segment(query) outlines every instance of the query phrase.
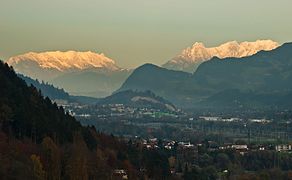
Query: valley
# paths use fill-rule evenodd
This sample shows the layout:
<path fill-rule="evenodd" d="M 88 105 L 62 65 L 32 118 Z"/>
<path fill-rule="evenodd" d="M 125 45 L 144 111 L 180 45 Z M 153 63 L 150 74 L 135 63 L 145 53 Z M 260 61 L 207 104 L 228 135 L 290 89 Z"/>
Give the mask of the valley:
<path fill-rule="evenodd" d="M 242 1 L 223 0 L 217 1 L 195 0 L 164 0 L 148 1 L 126 0 L 122 1 L 112 0 L 54 0 L 46 1 L 28 0 L 22 1 L 10 0 L 0 2 L 0 180 L 292 180 L 292 35 L 291 31 L 292 1 L 287 0 L 267 1 L 246 0 Z"/>

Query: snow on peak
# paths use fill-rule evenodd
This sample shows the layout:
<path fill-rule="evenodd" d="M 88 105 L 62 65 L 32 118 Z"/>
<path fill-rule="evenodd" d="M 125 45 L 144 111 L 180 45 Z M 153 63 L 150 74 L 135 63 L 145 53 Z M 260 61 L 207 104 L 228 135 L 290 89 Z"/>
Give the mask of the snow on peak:
<path fill-rule="evenodd" d="M 57 51 L 52 52 L 44 52 L 40 53 L 30 52 L 25 54 L 12 57 L 7 61 L 8 64 L 14 66 L 25 63 L 31 63 L 31 62 L 35 63 L 40 67 L 44 69 L 55 69 L 59 71 L 74 70 L 72 69 L 81 70 L 93 68 L 105 68 L 111 70 L 118 70 L 119 68 L 112 59 L 106 57 L 103 53 L 99 54 L 90 51 L 84 52 L 69 51 L 65 52 Z"/>
<path fill-rule="evenodd" d="M 192 48 L 205 48 L 205 45 L 201 42 L 195 42 L 197 43 L 193 44 Z"/>
<path fill-rule="evenodd" d="M 190 47 L 183 50 L 180 54 L 162 66 L 169 69 L 180 70 L 190 72 L 194 71 L 196 66 L 201 63 L 205 61 L 209 60 L 215 56 L 220 58 L 235 57 L 244 57 L 253 55 L 262 50 L 269 51 L 275 49 L 280 45 L 278 43 L 271 40 L 258 40 L 254 42 L 243 42 L 239 43 L 236 41 L 232 41 L 224 43 L 217 47 L 206 48 L 203 43 L 197 42 Z"/>

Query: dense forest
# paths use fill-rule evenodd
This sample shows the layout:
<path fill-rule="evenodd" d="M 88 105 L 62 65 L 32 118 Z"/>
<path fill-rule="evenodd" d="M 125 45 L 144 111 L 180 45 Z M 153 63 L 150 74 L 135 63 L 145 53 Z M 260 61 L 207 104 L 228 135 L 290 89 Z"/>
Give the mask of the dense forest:
<path fill-rule="evenodd" d="M 166 179 L 170 174 L 167 157 L 163 152 L 147 150 L 138 145 L 129 144 L 122 140 L 110 135 L 106 135 L 97 131 L 92 127 L 83 127 L 75 119 L 65 112 L 63 108 L 53 104 L 48 97 L 43 97 L 41 92 L 32 86 L 27 86 L 24 80 L 19 78 L 11 67 L 1 61 L 0 66 L 0 131 L 0 175 L 1 179 L 45 179 L 53 180 L 64 179 L 114 179 L 116 174 L 112 173 L 117 169 L 121 169 L 125 171 L 129 179 L 141 179 L 145 178 L 160 179 Z M 155 156 L 155 161 L 151 159 Z"/>

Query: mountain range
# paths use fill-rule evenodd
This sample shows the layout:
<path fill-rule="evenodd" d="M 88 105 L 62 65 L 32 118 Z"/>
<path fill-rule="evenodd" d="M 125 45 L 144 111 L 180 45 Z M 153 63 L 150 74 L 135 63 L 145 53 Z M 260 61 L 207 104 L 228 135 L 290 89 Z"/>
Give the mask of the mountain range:
<path fill-rule="evenodd" d="M 197 42 L 192 46 L 185 49 L 178 55 L 163 65 L 161 66 L 168 69 L 183 71 L 191 73 L 195 71 L 200 64 L 215 57 L 222 58 L 220 59 L 231 57 L 237 57 L 237 58 L 250 56 L 255 54 L 260 51 L 264 50 L 267 51 L 272 50 L 278 47 L 279 45 L 278 43 L 271 40 L 258 40 L 254 42 L 243 42 L 239 43 L 236 41 L 230 41 L 216 47 L 207 48 L 203 43 Z"/>
<path fill-rule="evenodd" d="M 40 78 L 47 81 L 50 80 L 63 73 L 74 72 L 82 70 L 91 69 L 98 69 L 106 71 L 115 71 L 120 69 L 113 60 L 107 57 L 103 54 L 99 54 L 88 51 L 89 52 L 79 52 L 71 51 L 63 52 L 57 51 L 55 52 L 47 52 L 39 53 L 31 52 L 13 57 L 9 58 L 7 62 L 8 64 L 13 66 L 16 71 L 20 72 L 29 76 L 32 78 Z"/>
<path fill-rule="evenodd" d="M 79 96 L 81 95 L 93 97 L 104 97 L 109 95 L 121 85 L 131 72 L 131 70 L 124 69 L 117 66 L 114 60 L 107 57 L 103 54 L 99 54 L 92 52 L 81 52 L 71 51 L 63 52 L 58 51 L 54 52 L 47 52 L 39 53 L 31 52 L 13 57 L 9 58 L 7 62 L 10 65 L 19 73 L 30 77 L 34 79 L 42 80 L 50 83 L 56 86 L 61 87 L 71 94 Z"/>
<path fill-rule="evenodd" d="M 102 54 L 95 53 L 90 51 L 84 52 L 68 51 L 66 52 L 56 51 L 42 53 L 31 52 L 9 58 L 7 62 L 10 65 L 14 67 L 15 71 L 26 76 L 42 81 L 47 82 L 57 87 L 62 88 L 71 95 L 80 96 L 85 96 L 99 98 L 106 97 L 110 95 L 122 85 L 125 80 L 129 77 L 133 70 L 120 68 L 115 62 L 115 61 Z M 237 43 L 236 41 L 228 42 L 217 47 L 211 48 L 207 48 L 201 43 L 196 43 L 191 47 L 186 49 L 179 55 L 161 66 L 168 69 L 178 70 L 188 72 L 194 72 L 199 65 L 203 62 L 209 60 L 215 56 L 220 58 L 231 57 L 244 57 L 252 55 L 262 50 L 271 50 L 279 46 L 279 44 L 270 40 L 259 40 L 255 42 L 247 42 Z"/>
<path fill-rule="evenodd" d="M 217 57 L 203 63 L 199 66 L 195 73 L 192 74 L 184 72 L 170 70 L 149 64 L 146 64 L 136 69 L 125 82 L 118 91 L 130 90 L 129 89 L 142 91 L 149 90 L 160 96 L 169 100 L 180 107 L 210 107 L 214 108 L 214 105 L 226 104 L 225 108 L 234 107 L 234 103 L 238 107 L 245 107 L 255 105 L 263 107 L 268 106 L 278 107 L 283 106 L 289 107 L 289 103 L 287 97 L 290 97 L 292 90 L 292 86 L 290 82 L 292 81 L 292 43 L 287 43 L 271 51 L 261 51 L 251 56 L 240 58 L 228 58 L 220 59 Z M 271 102 L 265 99 L 271 96 Z M 247 97 L 259 97 L 253 98 L 244 99 Z"/>
<path fill-rule="evenodd" d="M 286 106 L 291 105 L 286 101 L 291 95 L 292 86 L 290 84 L 292 75 L 291 68 L 291 43 L 287 43 L 280 46 L 276 42 L 269 40 L 259 40 L 255 42 L 229 42 L 214 48 L 207 48 L 201 43 L 197 43 L 191 48 L 187 48 L 183 53 L 161 67 L 150 64 L 145 64 L 133 70 L 124 69 L 117 66 L 115 62 L 103 54 L 99 54 L 91 52 L 77 52 L 73 51 L 63 52 L 28 53 L 10 58 L 7 63 L 15 68 L 18 72 L 29 76 L 33 78 L 43 79 L 58 87 L 62 87 L 67 92 L 71 95 L 80 95 L 94 97 L 106 97 L 116 92 L 105 100 L 117 99 L 118 95 L 122 97 L 126 94 L 116 94 L 116 93 L 130 90 L 136 93 L 150 91 L 180 107 L 210 107 L 214 108 L 219 104 L 223 104 L 227 107 L 246 107 L 256 105 L 260 107 L 267 106 Z M 166 65 L 171 63 L 175 64 L 177 68 L 173 68 Z M 189 69 L 189 73 L 187 69 L 183 69 L 181 65 Z M 172 69 L 180 69 L 182 71 L 172 70 Z M 190 73 L 192 68 L 195 73 Z M 266 101 L 269 96 L 270 101 Z"/>

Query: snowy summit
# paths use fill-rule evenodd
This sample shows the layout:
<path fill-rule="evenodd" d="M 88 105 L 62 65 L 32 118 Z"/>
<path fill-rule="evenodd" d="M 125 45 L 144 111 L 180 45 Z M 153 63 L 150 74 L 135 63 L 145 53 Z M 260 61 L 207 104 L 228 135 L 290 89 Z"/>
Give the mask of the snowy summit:
<path fill-rule="evenodd" d="M 207 48 L 203 43 L 196 42 L 193 46 L 185 49 L 177 56 L 169 61 L 162 66 L 169 69 L 178 70 L 189 72 L 194 72 L 197 67 L 203 62 L 211 59 L 214 57 L 222 58 L 235 57 L 244 57 L 253 55 L 262 50 L 269 51 L 275 49 L 280 45 L 278 43 L 271 40 L 258 40 L 254 42 L 243 42 L 239 43 L 235 41 L 228 42 L 216 47 Z"/>
<path fill-rule="evenodd" d="M 41 68 L 46 69 L 54 69 L 60 71 L 75 70 L 73 69 L 80 70 L 95 68 L 104 68 L 113 71 L 119 69 L 113 60 L 107 57 L 103 54 L 98 54 L 90 51 L 86 52 L 67 51 L 67 52 L 56 51 L 54 52 L 46 52 L 40 53 L 30 52 L 25 54 L 12 57 L 7 61 L 7 63 L 17 69 L 18 66 L 23 65 L 27 63 L 34 63 Z"/>

